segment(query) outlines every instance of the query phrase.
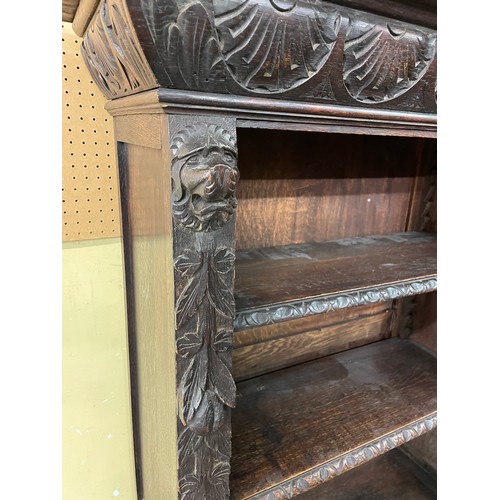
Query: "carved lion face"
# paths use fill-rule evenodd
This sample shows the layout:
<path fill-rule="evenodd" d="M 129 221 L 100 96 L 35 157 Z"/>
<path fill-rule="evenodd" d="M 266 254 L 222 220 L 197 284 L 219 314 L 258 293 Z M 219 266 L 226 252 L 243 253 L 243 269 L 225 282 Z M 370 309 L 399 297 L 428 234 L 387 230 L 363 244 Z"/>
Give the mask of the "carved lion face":
<path fill-rule="evenodd" d="M 173 216 L 185 226 L 197 231 L 212 231 L 220 228 L 230 219 L 234 212 L 236 207 L 235 189 L 238 178 L 236 141 L 227 131 L 218 126 L 199 123 L 185 128 L 173 139 L 172 148 L 174 156 L 172 164 Z"/>

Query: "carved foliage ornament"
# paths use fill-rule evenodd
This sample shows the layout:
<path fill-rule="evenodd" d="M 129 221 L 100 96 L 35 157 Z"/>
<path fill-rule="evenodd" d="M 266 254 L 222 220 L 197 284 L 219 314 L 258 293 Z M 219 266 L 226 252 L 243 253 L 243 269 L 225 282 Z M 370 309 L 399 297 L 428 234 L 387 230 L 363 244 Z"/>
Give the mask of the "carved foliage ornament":
<path fill-rule="evenodd" d="M 358 18 L 351 19 L 344 49 L 343 79 L 345 87 L 353 98 L 364 103 L 374 103 L 386 101 L 398 97 L 416 84 L 426 72 L 435 56 L 436 46 L 436 37 L 434 33 L 394 23 L 384 25 L 368 23 Z"/>
<path fill-rule="evenodd" d="M 85 35 L 82 44 L 82 55 L 94 80 L 106 97 L 114 98 L 129 94 L 154 88 L 158 86 L 156 80 L 149 67 L 129 20 L 127 10 L 123 0 L 104 0 L 101 5 L 91 25 Z"/>
<path fill-rule="evenodd" d="M 223 66 L 219 48 L 219 44 L 212 21 L 213 17 L 201 1 L 179 2 L 165 2 L 159 8 L 157 0 L 141 0 L 141 6 L 151 35 L 160 55 L 160 59 L 171 85 L 176 88 L 182 88 L 206 90 L 208 86 L 223 78 Z"/>
<path fill-rule="evenodd" d="M 177 337 L 177 355 L 184 359 L 182 374 L 177 390 L 179 408 L 178 413 L 182 425 L 178 437 L 178 447 L 180 474 L 180 491 L 182 500 L 217 499 L 226 499 L 228 492 L 230 445 L 230 434 L 223 429 L 229 425 L 228 407 L 235 407 L 236 387 L 228 365 L 228 358 L 232 344 L 232 330 L 228 328 L 234 317 L 234 303 L 231 291 L 235 257 L 233 251 L 227 248 L 214 249 L 213 242 L 202 241 L 200 232 L 197 236 L 198 247 L 196 251 L 186 251 L 174 262 L 178 281 L 185 283 L 176 303 Z"/>
<path fill-rule="evenodd" d="M 197 123 L 187 126 L 175 135 L 171 142 L 172 160 L 172 196 L 174 227 L 176 244 L 183 245 L 179 256 L 175 259 L 177 380 L 179 483 L 180 498 L 184 500 L 227 499 L 229 495 L 230 421 L 230 408 L 235 406 L 236 388 L 231 372 L 231 351 L 235 308 L 233 292 L 235 254 L 233 246 L 234 225 L 229 224 L 236 208 L 235 189 L 238 178 L 236 140 L 226 129 L 214 124 Z"/>
<path fill-rule="evenodd" d="M 175 88 L 227 93 L 226 80 L 228 76 L 246 90 L 261 94 L 282 93 L 298 87 L 319 73 L 329 59 L 340 36 L 345 37 L 343 59 L 333 63 L 342 73 L 343 85 L 353 100 L 367 104 L 385 102 L 400 96 L 415 85 L 427 72 L 436 54 L 436 35 L 434 31 L 395 22 L 387 23 L 383 19 L 334 6 L 328 2 L 317 0 L 193 0 L 187 2 L 176 0 L 160 3 L 153 0 L 135 0 L 139 3 L 157 53 L 154 64 L 159 64 L 162 84 Z M 84 58 L 94 79 L 108 99 L 158 87 L 158 83 L 147 63 L 132 26 L 124 0 L 104 0 L 85 36 L 82 49 Z M 333 90 L 321 83 L 313 95 L 321 99 L 333 100 Z M 348 30 L 340 29 L 343 20 L 348 20 Z M 334 85 L 342 85 L 337 78 Z"/>
<path fill-rule="evenodd" d="M 222 55 L 229 71 L 235 80 L 244 87 L 255 92 L 282 92 L 298 86 L 311 78 L 323 67 L 331 52 L 337 39 L 341 18 L 337 11 L 332 7 L 318 2 L 298 0 L 214 0 L 215 22 L 222 49 Z"/>

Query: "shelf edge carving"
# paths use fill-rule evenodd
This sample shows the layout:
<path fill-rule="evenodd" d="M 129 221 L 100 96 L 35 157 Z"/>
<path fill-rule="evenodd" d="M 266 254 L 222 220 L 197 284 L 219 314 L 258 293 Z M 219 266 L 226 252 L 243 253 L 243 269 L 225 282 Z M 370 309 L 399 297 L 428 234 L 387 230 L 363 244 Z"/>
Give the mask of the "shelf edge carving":
<path fill-rule="evenodd" d="M 424 434 L 437 426 L 437 413 L 428 416 L 372 442 L 367 446 L 363 446 L 325 463 L 311 469 L 301 475 L 248 498 L 248 500 L 288 500 L 354 468 Z"/>
<path fill-rule="evenodd" d="M 333 311 L 340 309 L 386 301 L 433 291 L 437 289 L 437 277 L 428 278 L 397 283 L 344 293 L 340 293 L 303 300 L 245 311 L 237 311 L 234 327 L 235 331 L 267 325 Z"/>

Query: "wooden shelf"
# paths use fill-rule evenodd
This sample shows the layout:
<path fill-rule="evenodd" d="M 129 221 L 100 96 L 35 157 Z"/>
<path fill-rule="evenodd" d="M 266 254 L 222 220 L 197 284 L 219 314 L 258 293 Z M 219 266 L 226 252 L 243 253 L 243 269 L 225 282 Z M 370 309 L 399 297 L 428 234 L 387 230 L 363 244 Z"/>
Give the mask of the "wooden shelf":
<path fill-rule="evenodd" d="M 236 259 L 235 295 L 236 308 L 235 331 L 304 317 L 343 308 L 389 300 L 431 291 L 437 289 L 436 264 L 436 235 L 412 232 L 386 235 L 354 238 L 320 243 L 312 243 L 238 251 Z"/>
<path fill-rule="evenodd" d="M 436 480 L 398 449 L 394 449 L 360 467 L 356 468 L 297 497 L 297 500 L 374 500 L 429 500 L 437 498 L 436 493 Z"/>
<path fill-rule="evenodd" d="M 370 460 L 432 429 L 436 424 L 436 358 L 408 340 L 393 338 L 244 381 L 237 385 L 237 402 L 232 418 L 231 490 L 233 499 L 263 499 L 272 493 L 275 499 L 290 498 Z"/>

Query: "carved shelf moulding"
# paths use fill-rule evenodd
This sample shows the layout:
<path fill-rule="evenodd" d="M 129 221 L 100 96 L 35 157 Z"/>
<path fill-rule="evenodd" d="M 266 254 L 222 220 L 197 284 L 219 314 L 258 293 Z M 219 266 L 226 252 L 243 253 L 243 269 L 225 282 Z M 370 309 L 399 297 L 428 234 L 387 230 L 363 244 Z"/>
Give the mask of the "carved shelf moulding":
<path fill-rule="evenodd" d="M 297 477 L 273 487 L 261 493 L 248 497 L 248 500 L 288 500 L 317 486 L 337 476 L 369 461 L 407 442 L 424 434 L 437 427 L 437 413 L 428 416 L 372 442 L 365 446 L 353 450 L 339 457 L 311 469 Z"/>
<path fill-rule="evenodd" d="M 422 29 L 417 29 L 397 23 L 377 24 L 368 23 L 364 20 L 355 17 L 350 22 L 344 48 L 343 81 L 350 95 L 358 101 L 365 103 L 377 103 L 393 99 L 403 94 L 417 83 L 427 71 L 435 56 L 436 50 L 436 37 L 434 32 Z"/>
<path fill-rule="evenodd" d="M 93 79 L 107 98 L 111 99 L 159 87 L 156 79 L 151 70 L 143 53 L 129 18 L 125 0 L 104 0 L 97 11 L 85 35 L 82 44 L 82 55 Z"/>
<path fill-rule="evenodd" d="M 230 420 L 230 409 L 235 406 L 236 388 L 231 372 L 231 358 L 234 312 L 233 284 L 234 280 L 234 212 L 236 207 L 235 188 L 238 178 L 236 140 L 230 132 L 215 124 L 195 123 L 180 130 L 171 141 L 172 161 L 172 197 L 174 230 L 175 266 L 178 423 L 179 496 L 182 500 L 217 499 L 223 500 L 229 498 Z"/>
<path fill-rule="evenodd" d="M 375 287 L 364 290 L 353 291 L 349 293 L 340 293 L 288 303 L 278 305 L 271 307 L 259 308 L 258 310 L 238 311 L 234 325 L 234 331 L 266 325 L 333 311 L 339 309 L 386 301 L 437 290 L 437 279 L 433 277 L 427 279 L 416 280 Z"/>

